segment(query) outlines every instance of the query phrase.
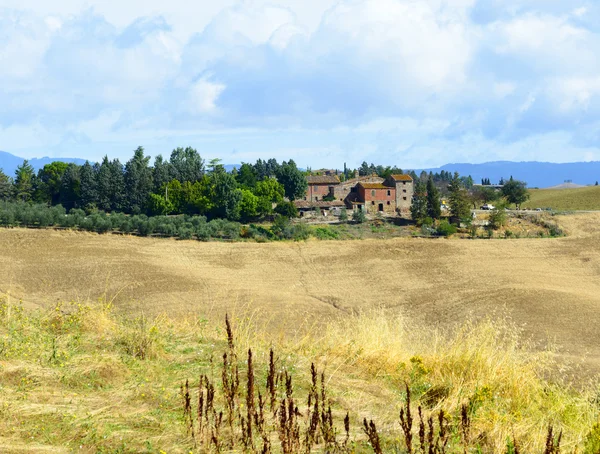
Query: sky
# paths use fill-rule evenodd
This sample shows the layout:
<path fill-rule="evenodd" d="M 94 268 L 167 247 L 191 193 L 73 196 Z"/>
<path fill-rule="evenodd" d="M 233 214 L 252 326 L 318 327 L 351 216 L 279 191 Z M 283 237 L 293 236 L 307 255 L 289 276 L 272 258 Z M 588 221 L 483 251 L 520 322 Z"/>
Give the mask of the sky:
<path fill-rule="evenodd" d="M 0 149 L 24 157 L 75 157 L 98 160 L 105 155 L 126 161 L 141 144 L 149 155 L 169 156 L 173 147 L 192 146 L 206 159 L 221 158 L 224 163 L 254 162 L 258 158 L 294 159 L 300 167 L 355 167 L 364 161 L 407 168 L 425 168 L 460 162 L 478 163 L 499 160 L 565 162 L 600 160 L 600 3 L 596 0 L 353 0 L 90 0 L 0 0 Z"/>

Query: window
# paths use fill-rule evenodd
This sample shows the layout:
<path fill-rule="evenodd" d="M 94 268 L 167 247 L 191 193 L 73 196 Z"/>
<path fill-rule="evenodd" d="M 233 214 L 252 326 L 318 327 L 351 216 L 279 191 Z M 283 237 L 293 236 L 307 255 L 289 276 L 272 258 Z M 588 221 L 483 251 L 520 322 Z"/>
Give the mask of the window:
<path fill-rule="evenodd" d="M 405 189 L 403 189 L 403 193 L 406 193 L 408 191 Z"/>
<path fill-rule="evenodd" d="M 376 191 L 374 190 L 371 191 L 371 196 L 374 197 L 376 196 Z"/>
<path fill-rule="evenodd" d="M 392 203 L 389 201 L 387 201 L 387 205 L 390 205 Z"/>
<path fill-rule="evenodd" d="M 387 196 L 391 196 L 391 190 L 387 190 Z"/>
<path fill-rule="evenodd" d="M 318 197 L 315 197 L 315 201 L 318 201 Z"/>
<path fill-rule="evenodd" d="M 403 181 L 403 185 L 406 185 L 406 181 Z"/>
<path fill-rule="evenodd" d="M 375 201 L 372 201 L 372 205 L 375 205 Z"/>
<path fill-rule="evenodd" d="M 407 197 L 403 197 L 403 200 L 406 201 L 407 199 Z"/>

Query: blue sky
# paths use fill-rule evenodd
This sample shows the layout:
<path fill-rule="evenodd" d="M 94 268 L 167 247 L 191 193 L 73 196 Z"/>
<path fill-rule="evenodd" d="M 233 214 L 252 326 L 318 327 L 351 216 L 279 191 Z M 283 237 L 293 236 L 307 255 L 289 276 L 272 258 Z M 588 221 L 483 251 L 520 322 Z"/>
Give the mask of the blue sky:
<path fill-rule="evenodd" d="M 105 154 L 127 160 L 139 144 L 151 154 L 168 155 L 175 146 L 195 146 L 205 158 L 221 157 L 227 164 L 272 157 L 282 160 L 292 158 L 301 166 L 326 167 L 356 166 L 364 160 L 408 168 L 432 167 L 451 162 L 481 162 L 497 160 L 533 160 L 559 162 L 600 160 L 600 2 L 593 0 L 276 0 L 269 1 L 107 0 L 53 0 L 1 0 L 0 15 L 0 149 L 26 157 L 80 157 L 96 160 Z"/>

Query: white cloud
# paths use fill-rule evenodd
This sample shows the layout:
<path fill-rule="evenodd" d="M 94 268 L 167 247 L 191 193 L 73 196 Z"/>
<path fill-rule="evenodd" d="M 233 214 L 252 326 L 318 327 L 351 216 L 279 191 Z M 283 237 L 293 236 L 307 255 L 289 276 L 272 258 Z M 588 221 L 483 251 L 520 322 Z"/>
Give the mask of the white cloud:
<path fill-rule="evenodd" d="M 223 84 L 211 82 L 206 78 L 203 78 L 193 84 L 190 90 L 190 94 L 189 107 L 192 113 L 213 113 L 216 109 L 216 103 L 220 95 L 226 87 Z"/>
<path fill-rule="evenodd" d="M 446 161 L 541 158 L 562 159 L 560 149 L 569 151 L 569 156 L 595 156 L 600 114 L 600 31 L 591 24 L 596 10 L 591 4 L 553 0 L 489 0 L 256 0 L 189 3 L 183 0 L 159 1 L 88 0 L 89 9 L 82 10 L 78 0 L 39 3 L 34 0 L 3 0 L 12 10 L 0 9 L 0 135 L 0 148 L 30 153 L 47 145 L 54 153 L 75 154 L 108 146 L 127 154 L 140 141 L 151 151 L 189 141 L 210 141 L 210 148 L 223 153 L 236 149 L 245 158 L 290 153 L 294 159 L 309 156 L 331 166 L 334 160 L 361 161 L 366 158 L 402 165 L 436 165 Z"/>

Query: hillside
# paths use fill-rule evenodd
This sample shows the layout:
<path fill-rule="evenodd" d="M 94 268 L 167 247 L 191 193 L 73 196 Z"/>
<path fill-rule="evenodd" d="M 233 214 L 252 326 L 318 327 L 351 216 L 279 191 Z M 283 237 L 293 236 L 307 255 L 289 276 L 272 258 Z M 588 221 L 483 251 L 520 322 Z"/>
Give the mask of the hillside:
<path fill-rule="evenodd" d="M 477 164 L 458 163 L 452 164 L 447 164 L 439 168 L 425 170 L 436 172 L 444 170 L 452 173 L 456 171 L 463 175 L 471 175 L 476 183 L 480 183 L 482 178 L 489 178 L 493 184 L 497 184 L 501 178 L 507 179 L 511 176 L 516 179 L 527 182 L 530 188 L 536 187 L 545 188 L 562 184 L 569 180 L 576 184 L 583 185 L 590 185 L 600 180 L 600 162 L 555 163 L 537 162 L 521 162 L 499 161 Z"/>
<path fill-rule="evenodd" d="M 600 210 L 600 186 L 588 186 L 580 188 L 554 189 L 547 189 L 531 190 L 531 199 L 524 206 L 532 208 L 551 208 L 554 210 L 563 211 L 586 210 Z"/>
<path fill-rule="evenodd" d="M 23 163 L 23 158 L 11 154 L 0 150 L 0 169 L 2 169 L 4 173 L 12 177 L 14 174 L 17 167 Z M 81 165 L 85 163 L 85 159 L 71 158 L 54 158 L 44 157 L 42 158 L 33 158 L 29 160 L 29 164 L 33 167 L 36 172 L 47 164 L 56 161 L 71 163 L 75 163 Z"/>

